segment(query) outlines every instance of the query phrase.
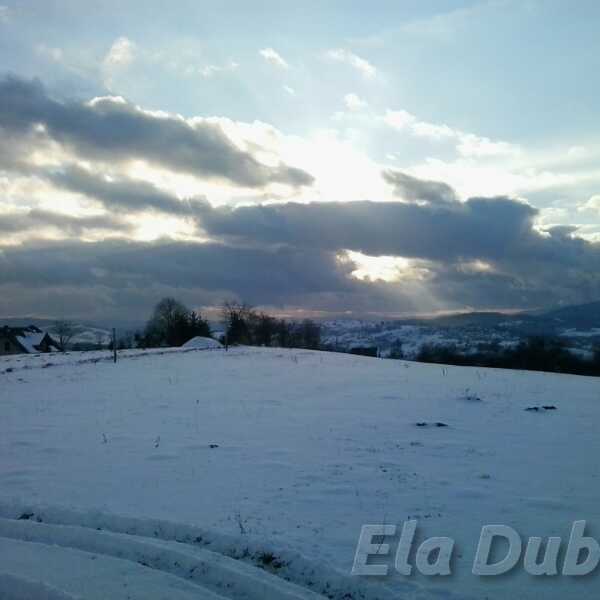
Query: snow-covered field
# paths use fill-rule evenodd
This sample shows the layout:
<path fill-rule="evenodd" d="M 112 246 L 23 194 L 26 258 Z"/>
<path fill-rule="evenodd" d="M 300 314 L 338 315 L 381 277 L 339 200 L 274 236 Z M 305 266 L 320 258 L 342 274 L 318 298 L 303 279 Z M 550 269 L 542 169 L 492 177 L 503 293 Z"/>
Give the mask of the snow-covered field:
<path fill-rule="evenodd" d="M 565 546 L 573 520 L 586 519 L 590 534 L 600 539 L 600 435 L 600 380 L 553 374 L 448 367 L 297 350 L 238 348 L 231 351 L 125 351 L 115 366 L 108 352 L 0 358 L 0 598 L 172 599 L 205 598 L 313 598 L 315 593 L 334 598 L 597 598 L 598 576 L 533 578 L 518 567 L 512 575 L 482 580 L 470 574 L 481 526 L 493 523 L 509 524 L 523 536 L 562 536 Z M 367 523 L 403 523 L 407 518 L 419 519 L 419 537 L 450 536 L 456 540 L 458 552 L 451 577 L 433 579 L 416 574 L 366 582 L 349 575 L 361 526 Z M 556 411 L 525 411 L 529 406 L 556 405 Z M 418 427 L 417 422 L 444 422 L 448 427 Z"/>

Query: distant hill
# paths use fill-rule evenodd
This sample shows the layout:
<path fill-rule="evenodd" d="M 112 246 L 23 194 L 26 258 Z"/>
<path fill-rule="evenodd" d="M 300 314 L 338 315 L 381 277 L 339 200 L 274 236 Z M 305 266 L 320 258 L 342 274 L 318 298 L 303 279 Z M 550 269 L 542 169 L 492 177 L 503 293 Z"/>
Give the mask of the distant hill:
<path fill-rule="evenodd" d="M 572 305 L 549 311 L 543 314 L 543 318 L 555 323 L 558 327 L 582 329 L 587 329 L 600 327 L 600 301 L 578 305 Z"/>
<path fill-rule="evenodd" d="M 510 322 L 535 321 L 535 317 L 528 313 L 524 313 L 510 314 L 498 312 L 469 312 L 447 315 L 443 315 L 426 319 L 417 319 L 418 323 L 432 326 L 445 327 L 463 327 L 470 326 L 489 327 L 504 323 Z"/>
<path fill-rule="evenodd" d="M 570 305 L 556 309 L 535 311 L 527 311 L 509 314 L 498 312 L 472 312 L 439 316 L 427 319 L 415 319 L 411 322 L 432 326 L 443 327 L 492 327 L 502 324 L 522 329 L 524 333 L 545 333 L 552 334 L 560 330 L 569 329 L 587 330 L 600 327 L 600 301 L 577 305 Z"/>

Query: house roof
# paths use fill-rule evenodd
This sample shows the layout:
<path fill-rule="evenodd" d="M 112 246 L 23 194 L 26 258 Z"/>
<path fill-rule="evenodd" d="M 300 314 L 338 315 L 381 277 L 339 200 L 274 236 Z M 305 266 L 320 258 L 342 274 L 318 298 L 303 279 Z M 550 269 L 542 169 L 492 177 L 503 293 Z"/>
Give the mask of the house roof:
<path fill-rule="evenodd" d="M 0 334 L 10 339 L 26 353 L 36 353 L 40 351 L 39 346 L 47 336 L 51 350 L 60 350 L 59 344 L 46 332 L 33 325 L 26 327 L 6 327 L 0 328 Z"/>
<path fill-rule="evenodd" d="M 15 336 L 19 344 L 29 353 L 34 353 L 38 351 L 38 348 L 35 347 L 40 345 L 46 334 L 42 332 L 43 333 L 32 333 L 21 336 Z"/>

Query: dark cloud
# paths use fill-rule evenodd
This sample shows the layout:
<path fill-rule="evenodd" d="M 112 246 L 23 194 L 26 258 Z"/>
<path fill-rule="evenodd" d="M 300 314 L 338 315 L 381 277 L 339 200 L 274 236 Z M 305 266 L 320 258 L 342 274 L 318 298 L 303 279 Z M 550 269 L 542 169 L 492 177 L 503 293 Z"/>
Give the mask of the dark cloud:
<path fill-rule="evenodd" d="M 35 233 L 41 229 L 50 227 L 60 230 L 62 234 L 67 234 L 71 236 L 78 236 L 93 230 L 106 232 L 131 233 L 132 226 L 118 218 L 108 215 L 77 217 L 51 211 L 39 209 L 32 209 L 25 212 L 2 213 L 0 220 L 0 233 L 18 233 L 31 232 Z"/>
<path fill-rule="evenodd" d="M 14 314 L 23 298 L 36 298 L 30 290 L 38 290 L 39 297 L 63 298 L 63 308 L 104 318 L 112 312 L 138 318 L 162 295 L 172 294 L 195 306 L 218 303 L 224 298 L 235 296 L 255 304 L 338 312 L 350 310 L 360 313 L 398 313 L 476 307 L 481 309 L 502 307 L 527 308 L 562 302 L 581 302 L 600 298 L 600 246 L 577 238 L 562 229 L 543 234 L 533 229 L 534 208 L 508 198 L 476 199 L 454 208 L 408 205 L 403 203 L 293 204 L 239 208 L 235 210 L 217 209 L 204 204 L 199 217 L 211 236 L 223 239 L 224 243 L 132 242 L 114 239 L 96 243 L 67 242 L 33 243 L 20 247 L 5 247 L 0 254 L 0 309 L 6 314 Z M 357 266 L 342 252 L 346 247 L 373 255 L 384 254 L 413 257 L 418 274 L 405 272 L 398 282 L 360 281 L 351 276 Z M 88 305 L 97 297 L 93 311 Z"/>
<path fill-rule="evenodd" d="M 183 201 L 147 182 L 122 178 L 114 179 L 107 179 L 78 167 L 69 167 L 58 171 L 39 173 L 56 186 L 96 199 L 103 204 L 106 209 L 124 213 L 152 210 L 178 216 L 189 216 L 192 212 L 195 201 L 187 200 Z"/>
<path fill-rule="evenodd" d="M 421 287 L 422 299 L 435 298 L 444 308 L 470 306 L 482 308 L 509 307 L 531 307 L 561 302 L 583 302 L 600 298 L 600 245 L 573 236 L 574 228 L 562 226 L 543 233 L 535 227 L 536 209 L 525 203 L 505 197 L 471 198 L 465 202 L 413 204 L 402 202 L 372 202 L 289 204 L 243 207 L 237 209 L 202 207 L 199 220 L 210 235 L 226 239 L 231 243 L 264 246 L 322 249 L 334 253 L 345 249 L 358 251 L 371 256 L 397 256 L 414 259 L 426 274 Z M 408 282 L 400 280 L 397 285 L 401 290 Z"/>
<path fill-rule="evenodd" d="M 303 247 L 317 247 L 331 250 L 350 249 L 374 256 L 389 255 L 436 260 L 453 260 L 483 258 L 495 259 L 516 251 L 518 246 L 531 243 L 543 243 L 543 238 L 533 230 L 533 220 L 538 212 L 528 204 L 502 197 L 492 198 L 472 198 L 465 202 L 448 205 L 421 205 L 398 202 L 372 202 L 368 201 L 341 203 L 284 204 L 231 208 L 212 208 L 206 204 L 202 207 L 199 218 L 202 225 L 208 233 L 235 241 L 243 241 L 261 244 L 285 244 Z"/>
<path fill-rule="evenodd" d="M 102 163 L 89 170 L 67 165 L 50 171 L 24 166 L 20 158 L 49 138 L 66 146 L 84 158 L 106 164 L 140 158 L 180 171 L 259 188 L 276 181 L 296 186 L 311 184 L 311 176 L 284 165 L 269 167 L 258 162 L 251 153 L 238 150 L 217 124 L 202 121 L 193 126 L 181 119 L 148 114 L 127 103 L 105 99 L 94 103 L 58 102 L 50 98 L 39 83 L 10 78 L 0 82 L 0 160 L 7 169 L 50 181 L 54 186 L 98 200 L 110 214 L 97 217 L 73 217 L 41 210 L 1 215 L 0 233 L 28 232 L 31 239 L 40 227 L 54 227 L 74 239 L 89 231 L 129 232 L 122 216 L 150 210 L 193 219 L 214 242 L 202 244 L 162 240 L 148 244 L 112 238 L 95 244 L 78 241 L 44 242 L 29 241 L 19 247 L 0 247 L 0 314 L 49 313 L 56 307 L 71 316 L 140 318 L 162 295 L 174 295 L 194 306 L 217 303 L 231 295 L 259 305 L 319 310 L 393 313 L 462 308 L 532 307 L 560 302 L 581 302 L 600 298 L 600 246 L 575 237 L 573 227 L 558 227 L 542 233 L 534 226 L 538 211 L 528 204 L 506 197 L 472 198 L 460 203 L 453 189 L 444 183 L 420 180 L 395 170 L 382 174 L 400 199 L 393 202 L 328 202 L 257 205 L 235 208 L 213 207 L 203 199 L 181 200 L 147 182 L 101 176 Z M 371 256 L 396 256 L 413 259 L 414 269 L 405 271 L 398 282 L 361 281 L 351 276 L 356 266 L 343 251 L 352 250 Z"/>
<path fill-rule="evenodd" d="M 312 185 L 313 177 L 304 171 L 281 163 L 275 167 L 261 164 L 251 153 L 240 150 L 226 135 L 218 123 L 202 121 L 191 124 L 180 118 L 148 113 L 129 103 L 111 98 L 99 99 L 92 103 L 75 101 L 59 102 L 49 97 L 40 81 L 27 81 L 14 77 L 8 77 L 0 81 L 0 128 L 4 129 L 6 135 L 30 135 L 36 125 L 42 125 L 51 139 L 88 158 L 109 162 L 142 159 L 167 168 L 201 177 L 221 179 L 243 187 L 259 188 L 275 182 L 295 186 Z"/>
<path fill-rule="evenodd" d="M 73 314 L 82 312 L 78 298 L 88 297 L 86 290 L 98 290 L 98 303 L 94 311 L 105 316 L 117 305 L 121 311 L 131 310 L 129 316 L 140 316 L 140 311 L 148 310 L 165 293 L 186 298 L 197 305 L 205 303 L 219 304 L 222 299 L 235 296 L 253 303 L 273 306 L 332 307 L 342 298 L 365 297 L 366 285 L 349 277 L 354 265 L 337 259 L 334 253 L 317 250 L 236 248 L 221 244 L 178 243 L 162 241 L 147 243 L 108 240 L 97 243 L 65 242 L 47 242 L 18 247 L 5 247 L 0 254 L 0 312 L 12 314 L 19 309 L 19 297 L 9 290 L 21 289 L 20 296 L 26 295 L 25 290 L 38 289 L 38 298 L 51 289 L 54 298 L 64 291 L 64 307 L 69 307 Z M 138 307 L 129 307 L 122 304 L 124 297 L 139 299 Z"/>
<path fill-rule="evenodd" d="M 3 282 L 24 283 L 42 286 L 50 282 L 62 285 L 105 283 L 113 286 L 146 285 L 153 281 L 173 286 L 228 290 L 263 301 L 299 292 L 317 292 L 331 289 L 332 277 L 337 280 L 334 290 L 344 283 L 348 268 L 327 253 L 316 251 L 300 251 L 292 249 L 280 249 L 276 250 L 237 248 L 215 243 L 190 243 L 161 241 L 148 243 L 107 240 L 99 243 L 64 242 L 42 242 L 23 247 L 6 247 L 2 252 L 3 259 L 0 263 L 0 278 Z"/>
<path fill-rule="evenodd" d="M 442 182 L 424 180 L 418 179 L 400 171 L 390 170 L 385 170 L 383 174 L 384 179 L 393 186 L 395 195 L 404 200 L 410 202 L 428 202 L 432 204 L 450 204 L 458 201 L 456 194 L 452 187 Z"/>

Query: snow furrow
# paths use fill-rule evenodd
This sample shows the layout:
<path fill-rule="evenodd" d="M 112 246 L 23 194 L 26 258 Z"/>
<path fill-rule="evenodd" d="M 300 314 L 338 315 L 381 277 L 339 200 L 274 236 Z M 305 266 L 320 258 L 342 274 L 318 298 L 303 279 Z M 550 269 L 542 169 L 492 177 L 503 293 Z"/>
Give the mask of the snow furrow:
<path fill-rule="evenodd" d="M 240 600 L 315 600 L 319 598 L 335 600 L 420 600 L 430 597 L 431 591 L 417 583 L 405 582 L 396 585 L 394 592 L 381 582 L 374 584 L 359 578 L 348 576 L 289 549 L 278 551 L 251 536 L 238 537 L 206 530 L 196 526 L 158 519 L 146 519 L 109 514 L 93 511 L 83 512 L 60 507 L 42 507 L 0 499 L 0 537 L 80 551 L 123 560 L 176 577 L 214 591 L 219 597 Z M 455 597 L 448 590 L 432 592 L 449 599 Z"/>
<path fill-rule="evenodd" d="M 185 544 L 177 544 L 176 548 L 158 544 L 141 537 L 94 530 L 75 526 L 51 525 L 24 520 L 0 519 L 0 536 L 16 540 L 59 546 L 126 560 L 194 582 L 217 593 L 245 600 L 259 600 L 273 598 L 292 600 L 316 599 L 320 596 L 279 579 L 266 572 L 207 550 L 198 549 L 192 554 Z"/>
<path fill-rule="evenodd" d="M 132 561 L 165 571 L 191 581 L 201 581 L 203 585 L 222 593 L 225 585 L 235 591 L 234 598 L 242 600 L 297 599 L 329 598 L 333 600 L 396 600 L 400 597 L 381 584 L 374 586 L 358 579 L 343 575 L 332 569 L 308 559 L 299 553 L 288 550 L 277 553 L 259 541 L 248 537 L 241 539 L 207 530 L 194 526 L 156 519 L 141 519 L 97 512 L 80 512 L 58 507 L 40 507 L 0 500 L 0 536 L 20 540 L 60 545 Z M 405 582 L 401 598 L 410 600 L 422 592 L 422 587 Z"/>
<path fill-rule="evenodd" d="M 3 557 L 3 568 L 19 579 L 36 578 L 42 588 L 26 590 L 24 598 L 40 600 L 47 589 L 62 597 L 92 600 L 225 600 L 229 597 L 219 595 L 204 587 L 159 570 L 151 569 L 138 563 L 101 554 L 87 552 L 54 544 L 47 544 L 8 538 L 0 536 L 0 553 Z M 0 598 L 4 597 L 0 587 Z"/>

